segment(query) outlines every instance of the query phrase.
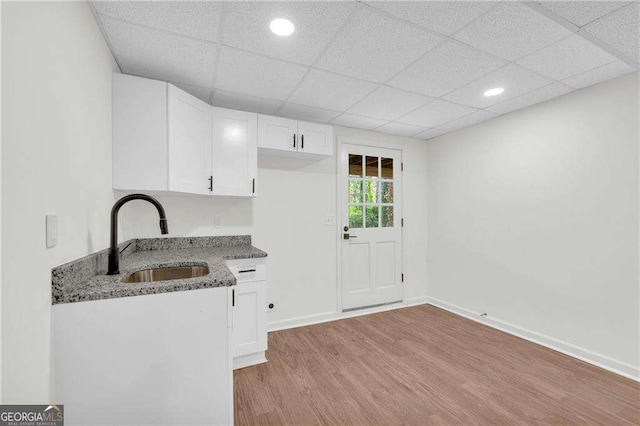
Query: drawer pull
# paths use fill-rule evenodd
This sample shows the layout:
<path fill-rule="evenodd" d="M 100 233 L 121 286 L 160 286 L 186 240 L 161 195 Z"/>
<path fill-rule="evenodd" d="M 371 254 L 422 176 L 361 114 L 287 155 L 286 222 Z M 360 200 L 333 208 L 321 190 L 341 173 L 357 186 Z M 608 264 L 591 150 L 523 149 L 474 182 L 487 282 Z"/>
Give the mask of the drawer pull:
<path fill-rule="evenodd" d="M 241 270 L 237 272 L 239 273 L 247 273 L 256 272 L 256 269 L 248 269 L 246 270 Z"/>

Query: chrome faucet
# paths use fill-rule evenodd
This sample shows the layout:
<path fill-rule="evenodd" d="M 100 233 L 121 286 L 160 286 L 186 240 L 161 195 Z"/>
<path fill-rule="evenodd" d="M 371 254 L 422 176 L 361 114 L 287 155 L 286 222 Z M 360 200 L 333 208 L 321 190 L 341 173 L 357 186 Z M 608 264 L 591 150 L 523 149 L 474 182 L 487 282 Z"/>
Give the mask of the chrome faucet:
<path fill-rule="evenodd" d="M 114 275 L 119 274 L 119 256 L 117 236 L 118 218 L 118 213 L 121 207 L 126 203 L 132 200 L 144 200 L 149 202 L 157 208 L 160 218 L 160 228 L 162 234 L 168 234 L 168 227 L 164 209 L 158 200 L 150 196 L 143 194 L 132 194 L 123 197 L 115 203 L 111 211 L 111 223 L 110 246 L 108 258 L 108 275 Z"/>

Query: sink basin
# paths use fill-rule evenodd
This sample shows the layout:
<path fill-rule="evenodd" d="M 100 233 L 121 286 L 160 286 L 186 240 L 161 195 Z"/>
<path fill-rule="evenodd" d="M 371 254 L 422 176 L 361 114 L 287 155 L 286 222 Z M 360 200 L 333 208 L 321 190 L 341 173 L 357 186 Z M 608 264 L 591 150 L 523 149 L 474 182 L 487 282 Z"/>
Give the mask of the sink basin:
<path fill-rule="evenodd" d="M 148 269 L 135 272 L 128 276 L 125 280 L 126 283 L 133 283 L 150 282 L 192 278 L 204 276 L 209 274 L 209 270 L 207 266 L 186 266 L 182 267 L 168 267 Z"/>

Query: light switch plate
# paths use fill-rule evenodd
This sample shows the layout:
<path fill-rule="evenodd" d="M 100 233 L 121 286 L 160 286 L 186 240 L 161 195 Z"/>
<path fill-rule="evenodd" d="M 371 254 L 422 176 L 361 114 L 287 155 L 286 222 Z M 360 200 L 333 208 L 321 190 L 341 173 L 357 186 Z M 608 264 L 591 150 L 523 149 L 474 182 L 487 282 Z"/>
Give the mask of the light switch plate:
<path fill-rule="evenodd" d="M 58 235 L 58 218 L 56 214 L 46 215 L 46 247 L 49 248 L 55 247 L 57 245 Z"/>

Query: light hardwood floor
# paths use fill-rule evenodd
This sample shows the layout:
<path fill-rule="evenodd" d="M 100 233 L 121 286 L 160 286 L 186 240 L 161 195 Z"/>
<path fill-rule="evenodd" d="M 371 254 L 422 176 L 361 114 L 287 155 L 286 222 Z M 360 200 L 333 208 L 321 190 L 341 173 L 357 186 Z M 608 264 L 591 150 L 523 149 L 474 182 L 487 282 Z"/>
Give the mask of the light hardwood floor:
<path fill-rule="evenodd" d="M 286 425 L 341 424 L 435 425 L 450 424 L 593 424 L 616 425 L 640 424 L 640 385 L 633 381 L 559 353 L 428 305 L 414 307 L 305 327 L 269 333 L 268 363 L 235 371 L 235 424 L 282 424 Z"/>

